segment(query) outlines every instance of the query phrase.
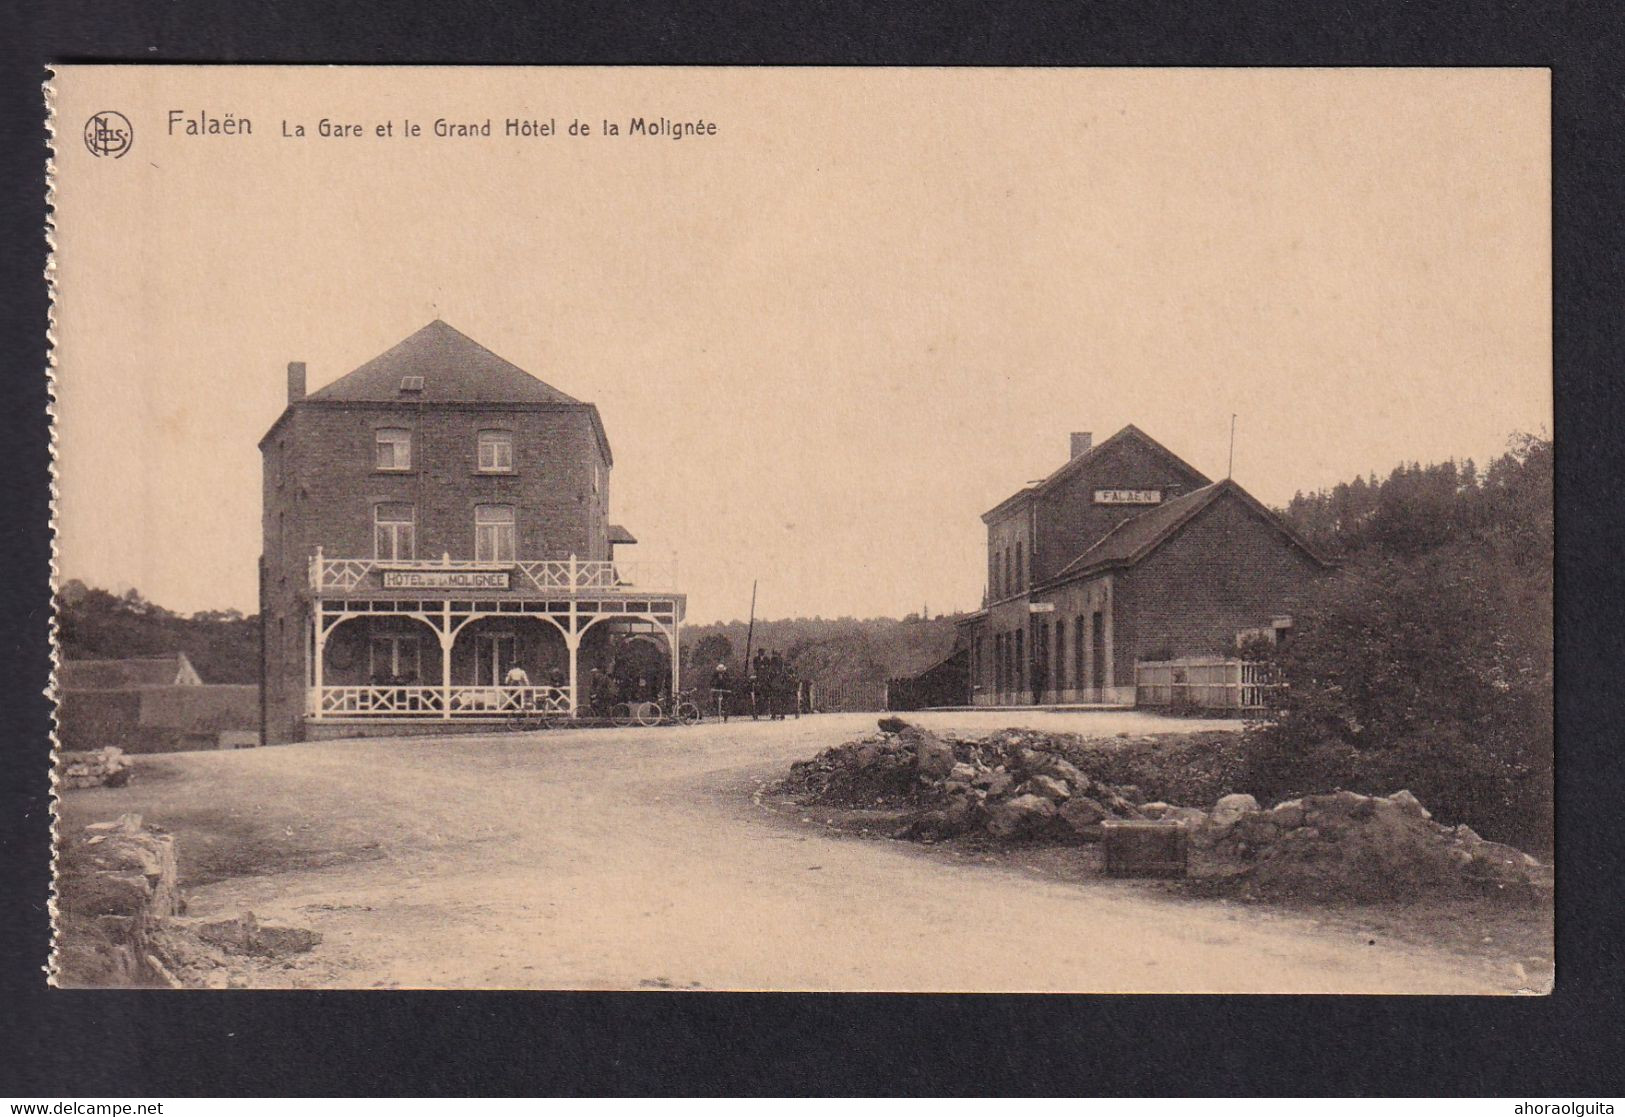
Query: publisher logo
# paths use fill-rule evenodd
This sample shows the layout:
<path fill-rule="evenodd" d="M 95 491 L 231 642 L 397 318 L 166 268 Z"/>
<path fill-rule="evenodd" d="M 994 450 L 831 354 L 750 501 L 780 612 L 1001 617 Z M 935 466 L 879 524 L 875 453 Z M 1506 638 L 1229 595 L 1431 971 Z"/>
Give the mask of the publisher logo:
<path fill-rule="evenodd" d="M 84 141 L 91 154 L 98 157 L 110 156 L 119 159 L 129 150 L 133 142 L 133 129 L 128 119 L 117 111 L 104 111 L 92 115 L 86 123 L 84 131 Z"/>

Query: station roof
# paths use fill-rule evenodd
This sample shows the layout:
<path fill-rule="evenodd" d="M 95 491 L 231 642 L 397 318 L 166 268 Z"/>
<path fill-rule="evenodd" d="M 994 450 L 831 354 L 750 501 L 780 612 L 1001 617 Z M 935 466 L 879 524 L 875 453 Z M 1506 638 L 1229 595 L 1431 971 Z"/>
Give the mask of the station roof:
<path fill-rule="evenodd" d="M 1278 516 L 1232 480 L 1226 479 L 1171 499 L 1141 514 L 1122 521 L 1049 580 L 1050 584 L 1066 581 L 1110 567 L 1134 565 L 1162 546 L 1184 526 L 1222 498 L 1230 497 L 1237 500 L 1320 565 L 1331 565 Z"/>

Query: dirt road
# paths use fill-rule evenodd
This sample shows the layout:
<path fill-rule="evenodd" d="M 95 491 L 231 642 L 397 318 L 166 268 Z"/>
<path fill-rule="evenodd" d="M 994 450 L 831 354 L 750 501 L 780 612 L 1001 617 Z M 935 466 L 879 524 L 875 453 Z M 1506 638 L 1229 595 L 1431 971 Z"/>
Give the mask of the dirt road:
<path fill-rule="evenodd" d="M 262 922 L 312 927 L 325 937 L 315 950 L 255 976 L 255 983 L 310 986 L 598 989 L 656 988 L 959 991 L 1513 992 L 1519 983 L 1504 968 L 1449 952 L 1380 942 L 1298 918 L 1224 903 L 1169 897 L 1118 882 L 1063 882 L 897 842 L 834 835 L 816 817 L 788 818 L 754 804 L 751 794 L 795 760 L 873 727 L 873 715 L 825 715 L 798 720 L 662 729 L 585 730 L 444 739 L 365 740 L 144 758 L 142 776 L 131 787 L 70 793 L 64 809 L 68 825 L 133 809 L 178 834 L 193 916 L 226 917 L 251 908 Z M 1211 728 L 1136 714 L 920 715 L 921 724 L 983 731 L 1019 723 L 1103 734 Z"/>

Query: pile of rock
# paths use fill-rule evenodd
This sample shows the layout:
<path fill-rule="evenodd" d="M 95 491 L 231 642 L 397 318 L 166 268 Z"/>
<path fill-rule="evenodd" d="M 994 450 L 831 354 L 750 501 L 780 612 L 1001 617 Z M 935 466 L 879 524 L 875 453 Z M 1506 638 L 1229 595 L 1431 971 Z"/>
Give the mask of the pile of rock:
<path fill-rule="evenodd" d="M 1438 823 L 1410 791 L 1402 790 L 1387 796 L 1369 796 L 1345 790 L 1285 801 L 1265 810 L 1249 795 L 1226 795 L 1209 813 L 1148 803 L 1146 814 L 1161 818 L 1177 817 L 1190 828 L 1190 841 L 1210 876 L 1229 877 L 1249 892 L 1322 898 L 1377 900 L 1401 899 L 1425 892 L 1465 888 L 1492 891 L 1540 892 L 1550 886 L 1550 871 L 1532 856 L 1502 844 L 1486 841 L 1465 825 L 1450 827 Z"/>
<path fill-rule="evenodd" d="M 773 789 L 807 805 L 859 808 L 907 807 L 898 837 L 924 841 L 1076 843 L 1098 841 L 1108 820 L 1157 821 L 1180 825 L 1188 831 L 1193 875 L 1256 893 L 1352 899 L 1398 899 L 1441 888 L 1542 889 L 1550 874 L 1536 859 L 1510 847 L 1483 840 L 1468 827 L 1439 825 L 1409 790 L 1379 798 L 1345 791 L 1285 801 L 1266 811 L 1248 794 L 1225 794 L 1209 809 L 1145 800 L 1137 786 L 1107 783 L 1082 767 L 1093 755 L 1074 737 L 1010 729 L 977 740 L 946 737 L 887 718 L 880 734 L 840 745 L 793 767 L 790 777 Z"/>
<path fill-rule="evenodd" d="M 904 830 L 907 837 L 935 839 L 979 832 L 999 841 L 1099 840 L 1106 820 L 1138 820 L 1146 818 L 1135 804 L 1138 788 L 1105 784 L 1090 776 L 1060 752 L 1046 746 L 1052 742 L 1042 735 L 1008 730 L 977 741 L 945 741 L 925 731 L 910 727 L 898 736 L 917 750 L 919 778 L 933 802 Z"/>
<path fill-rule="evenodd" d="M 104 786 L 119 787 L 128 783 L 133 774 L 134 762 L 118 748 L 109 746 L 95 751 L 60 751 L 56 757 L 56 768 L 61 788 L 72 789 Z"/>
<path fill-rule="evenodd" d="M 141 815 L 127 814 L 114 821 L 91 824 L 64 841 L 57 866 L 56 901 L 59 918 L 56 967 L 58 982 L 68 985 L 160 985 L 173 984 L 153 944 L 154 936 L 181 907 L 174 839 L 143 825 Z"/>
<path fill-rule="evenodd" d="M 814 758 L 793 764 L 788 776 L 774 787 L 775 792 L 803 802 L 853 808 L 909 806 L 920 792 L 915 746 L 895 732 L 883 732 L 826 749 Z"/>
<path fill-rule="evenodd" d="M 802 803 L 851 808 L 908 807 L 912 816 L 902 836 L 927 840 L 981 833 L 1002 841 L 1074 839 L 1098 840 L 1103 820 L 1144 818 L 1135 805 L 1136 787 L 1108 785 L 1093 779 L 1059 751 L 1058 744 L 1075 744 L 1075 739 L 1011 729 L 980 739 L 945 738 L 894 719 L 884 719 L 882 732 L 826 750 L 814 759 L 794 764 L 789 777 L 773 789 Z"/>

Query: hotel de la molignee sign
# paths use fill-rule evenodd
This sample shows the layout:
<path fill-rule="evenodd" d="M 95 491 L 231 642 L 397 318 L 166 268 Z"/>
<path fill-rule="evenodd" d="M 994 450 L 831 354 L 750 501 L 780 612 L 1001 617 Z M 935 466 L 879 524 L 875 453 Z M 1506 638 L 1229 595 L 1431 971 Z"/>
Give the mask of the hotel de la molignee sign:
<path fill-rule="evenodd" d="M 456 570 L 420 569 L 416 570 L 385 570 L 381 572 L 383 587 L 387 589 L 455 589 L 478 590 L 506 590 L 510 588 L 510 572 L 507 568 L 481 571 L 462 569 Z"/>

